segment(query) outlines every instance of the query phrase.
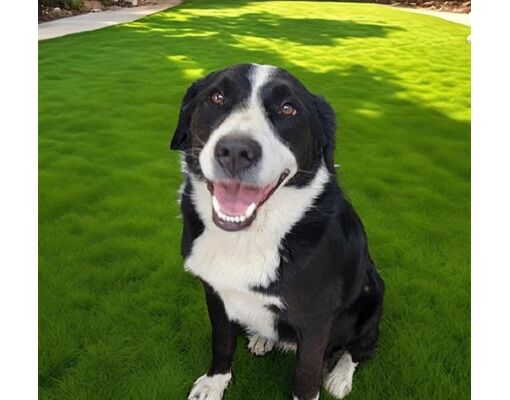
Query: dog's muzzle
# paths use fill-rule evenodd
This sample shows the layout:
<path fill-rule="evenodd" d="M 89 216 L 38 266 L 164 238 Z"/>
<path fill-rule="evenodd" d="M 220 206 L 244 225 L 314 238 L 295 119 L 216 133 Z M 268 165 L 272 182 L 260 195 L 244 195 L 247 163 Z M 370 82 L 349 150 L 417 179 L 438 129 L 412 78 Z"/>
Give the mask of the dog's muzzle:
<path fill-rule="evenodd" d="M 282 183 L 289 174 L 289 170 L 285 170 L 274 182 L 262 187 L 253 186 L 236 180 L 208 181 L 207 185 L 212 197 L 212 217 L 215 224 L 222 229 L 229 231 L 237 231 L 246 228 L 255 220 L 257 213 L 257 209 L 263 205 Z"/>

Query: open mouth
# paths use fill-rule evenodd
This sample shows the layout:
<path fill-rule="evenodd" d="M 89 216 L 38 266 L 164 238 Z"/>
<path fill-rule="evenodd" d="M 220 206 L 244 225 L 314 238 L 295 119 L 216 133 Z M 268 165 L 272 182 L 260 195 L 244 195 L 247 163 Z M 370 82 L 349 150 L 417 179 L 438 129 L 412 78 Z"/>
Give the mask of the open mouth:
<path fill-rule="evenodd" d="M 208 188 L 212 196 L 212 214 L 214 223 L 222 229 L 229 231 L 237 231 L 247 227 L 255 220 L 258 208 L 263 205 L 282 183 L 289 174 L 290 170 L 285 170 L 276 181 L 263 187 L 259 187 L 245 184 L 239 181 L 231 180 L 225 181 L 207 182 Z"/>

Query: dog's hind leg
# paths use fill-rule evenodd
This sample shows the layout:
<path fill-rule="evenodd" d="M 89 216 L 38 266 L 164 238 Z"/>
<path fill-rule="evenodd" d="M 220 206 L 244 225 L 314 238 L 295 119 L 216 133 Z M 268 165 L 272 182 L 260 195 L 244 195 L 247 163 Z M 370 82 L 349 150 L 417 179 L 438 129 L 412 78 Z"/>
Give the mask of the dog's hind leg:
<path fill-rule="evenodd" d="M 343 398 L 351 392 L 352 388 L 353 375 L 357 365 L 371 357 L 375 350 L 379 332 L 379 325 L 382 313 L 382 301 L 384 289 L 384 283 L 377 274 L 374 268 L 368 272 L 367 280 L 362 294 L 355 304 L 342 316 L 336 322 L 337 331 L 341 334 L 331 343 L 341 350 L 329 354 L 328 369 L 324 374 L 323 385 L 332 395 L 339 399 Z M 352 332 L 355 337 L 345 344 L 344 332 Z"/>
<path fill-rule="evenodd" d="M 340 357 L 333 368 L 325 373 L 323 383 L 324 388 L 337 399 L 342 399 L 350 393 L 352 389 L 353 374 L 358 363 L 353 362 L 351 355 L 347 352 L 345 352 Z"/>

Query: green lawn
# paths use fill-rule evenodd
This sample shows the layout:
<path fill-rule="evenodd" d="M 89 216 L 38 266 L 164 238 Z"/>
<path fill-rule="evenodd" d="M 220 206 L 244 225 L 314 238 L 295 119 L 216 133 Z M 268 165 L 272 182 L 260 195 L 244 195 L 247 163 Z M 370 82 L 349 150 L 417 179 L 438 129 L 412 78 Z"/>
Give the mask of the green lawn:
<path fill-rule="evenodd" d="M 194 379 L 206 370 L 209 360 L 209 326 L 200 283 L 184 271 L 179 249 L 181 227 L 176 193 L 181 180 L 178 155 L 168 150 L 183 93 L 192 81 L 208 72 L 234 63 L 251 62 L 275 64 L 291 71 L 313 91 L 326 96 L 340 116 L 336 160 L 341 165 L 339 178 L 366 225 L 372 253 L 387 286 L 379 349 L 375 358 L 358 369 L 350 399 L 469 399 L 470 387 L 470 48 L 466 39 L 470 29 L 438 19 L 374 5 L 318 2 L 267 2 L 186 0 L 182 6 L 129 24 L 39 43 L 39 250 L 40 352 L 39 371 L 41 399 L 185 399 Z M 260 359 L 248 354 L 244 337 L 239 343 L 234 366 L 235 378 L 224 399 L 290 399 L 293 355 L 271 354 Z"/>

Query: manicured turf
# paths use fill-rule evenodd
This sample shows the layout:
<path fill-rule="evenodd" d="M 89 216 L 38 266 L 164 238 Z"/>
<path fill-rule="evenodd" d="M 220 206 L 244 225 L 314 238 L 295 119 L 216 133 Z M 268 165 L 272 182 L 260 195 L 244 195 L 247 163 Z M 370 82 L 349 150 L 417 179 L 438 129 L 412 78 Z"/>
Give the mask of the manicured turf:
<path fill-rule="evenodd" d="M 438 19 L 374 5 L 315 2 L 186 1 L 181 6 L 129 24 L 40 43 L 39 95 L 40 363 L 40 394 L 42 399 L 185 399 L 194 379 L 206 370 L 209 360 L 210 330 L 200 283 L 183 270 L 179 248 L 181 224 L 175 195 L 181 180 L 178 155 L 167 150 L 182 96 L 189 83 L 207 72 L 240 62 L 268 63 L 284 67 L 299 77 L 312 91 L 325 95 L 338 113 L 340 123 L 336 160 L 341 165 L 339 178 L 365 223 L 373 256 L 388 285 L 378 355 L 356 372 L 352 399 L 469 399 L 470 393 L 470 54 L 468 28 Z M 240 339 L 235 361 L 235 378 L 224 399 L 290 399 L 293 355 L 272 354 L 259 359 L 247 353 L 245 339 Z"/>

